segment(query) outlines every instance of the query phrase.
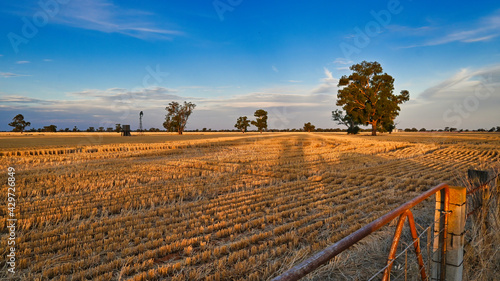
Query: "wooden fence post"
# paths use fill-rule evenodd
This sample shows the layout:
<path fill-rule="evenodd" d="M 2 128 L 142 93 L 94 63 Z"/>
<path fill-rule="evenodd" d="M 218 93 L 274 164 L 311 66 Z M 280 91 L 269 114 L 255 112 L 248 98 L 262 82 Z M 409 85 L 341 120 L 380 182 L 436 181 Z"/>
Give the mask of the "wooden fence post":
<path fill-rule="evenodd" d="M 466 187 L 451 187 L 450 185 L 448 199 L 448 212 L 447 225 L 445 225 L 445 218 L 442 216 L 445 211 L 445 189 L 436 194 L 436 204 L 435 217 L 434 238 L 432 260 L 432 269 L 431 280 L 462 281 L 463 263 L 464 235 L 466 216 Z M 443 246 L 445 246 L 445 254 L 442 253 Z M 443 238 L 445 238 L 445 245 L 443 245 Z"/>

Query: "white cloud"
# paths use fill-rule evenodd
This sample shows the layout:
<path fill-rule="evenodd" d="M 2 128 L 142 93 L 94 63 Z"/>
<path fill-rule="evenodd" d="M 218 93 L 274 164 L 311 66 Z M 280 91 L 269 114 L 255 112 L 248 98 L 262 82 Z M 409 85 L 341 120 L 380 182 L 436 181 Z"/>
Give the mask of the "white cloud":
<path fill-rule="evenodd" d="M 340 64 L 344 65 L 351 64 L 354 62 L 350 60 L 348 60 L 345 58 L 336 58 L 335 61 L 332 62 L 335 64 Z"/>
<path fill-rule="evenodd" d="M 68 93 L 68 96 L 73 96 L 79 98 L 83 98 L 87 100 L 91 100 L 98 103 L 121 105 L 137 104 L 148 105 L 153 105 L 157 103 L 179 99 L 180 97 L 173 94 L 178 91 L 162 87 L 151 87 L 149 88 L 143 88 L 128 90 L 121 88 L 111 88 L 106 90 L 92 89 L 84 90 L 77 92 Z"/>
<path fill-rule="evenodd" d="M 472 43 L 486 41 L 490 40 L 500 35 L 500 12 L 497 12 L 492 15 L 484 17 L 473 23 L 467 24 L 467 28 L 457 28 L 455 23 L 452 27 L 440 27 L 442 28 L 432 27 L 413 28 L 407 27 L 392 27 L 392 30 L 399 31 L 407 36 L 410 35 L 416 35 L 418 36 L 427 35 L 433 30 L 433 38 L 428 40 L 425 42 L 403 47 L 406 48 L 441 45 L 455 42 Z M 408 32 L 408 30 L 412 30 L 417 32 Z M 421 33 L 421 31 L 428 31 L 430 32 Z"/>
<path fill-rule="evenodd" d="M 28 76 L 30 75 L 25 75 L 12 73 L 8 72 L 0 72 L 0 76 L 5 77 L 3 78 L 17 77 L 24 76 Z"/>
<path fill-rule="evenodd" d="M 283 89 L 280 91 L 276 91 L 272 89 L 267 89 L 263 92 L 256 92 L 228 97 L 204 99 L 200 99 L 199 101 L 209 108 L 213 106 L 232 107 L 264 107 L 287 106 L 320 106 L 328 97 L 323 95 L 305 94 L 299 94 L 300 90 L 288 90 Z"/>
<path fill-rule="evenodd" d="M 325 67 L 324 70 L 325 76 L 326 74 L 326 79 L 329 80 L 333 79 L 333 76 L 331 72 Z"/>
<path fill-rule="evenodd" d="M 17 61 L 16 64 L 25 64 L 30 63 L 30 61 Z"/>
<path fill-rule="evenodd" d="M 148 12 L 122 8 L 117 6 L 109 0 L 90 0 L 86 1 L 70 1 L 53 20 L 57 23 L 79 28 L 99 31 L 107 33 L 117 33 L 141 39 L 163 39 L 170 40 L 174 36 L 184 35 L 184 33 L 176 29 L 159 27 L 159 25 L 164 25 L 165 19 L 157 19 L 153 23 L 154 14 Z"/>
<path fill-rule="evenodd" d="M 475 42 L 487 41 L 498 36 L 498 34 L 493 34 L 495 35 L 490 35 L 482 37 L 468 39 L 464 39 L 462 42 L 470 43 Z"/>
<path fill-rule="evenodd" d="M 22 103 L 26 104 L 29 103 L 33 103 L 44 104 L 49 103 L 48 101 L 44 101 L 44 100 L 27 97 L 22 96 L 18 95 L 6 95 L 0 97 L 0 102 L 5 103 Z"/>
<path fill-rule="evenodd" d="M 288 80 L 288 82 L 293 83 L 300 83 L 304 81 L 299 80 Z"/>
<path fill-rule="evenodd" d="M 96 89 L 90 89 L 68 94 L 68 98 L 64 100 L 53 100 L 19 96 L 0 96 L 0 102 L 4 105 L 6 111 L 18 110 L 43 115 L 43 120 L 51 120 L 60 119 L 61 126 L 74 126 L 63 120 L 78 118 L 82 119 L 77 123 L 73 122 L 80 127 L 85 126 L 91 126 L 98 127 L 97 123 L 113 124 L 136 124 L 138 111 L 145 111 L 145 127 L 161 127 L 164 120 L 165 112 L 164 108 L 171 101 L 190 101 L 195 103 L 197 107 L 189 121 L 189 128 L 201 128 L 205 127 L 217 129 L 232 128 L 237 117 L 245 115 L 252 118 L 256 109 L 262 108 L 268 111 L 270 117 L 269 122 L 270 128 L 297 128 L 302 126 L 304 122 L 311 121 L 316 125 L 322 127 L 332 126 L 329 115 L 334 105 L 335 96 L 323 94 L 307 94 L 307 90 L 304 86 L 294 85 L 268 89 L 239 95 L 216 97 L 211 98 L 196 96 L 187 97 L 179 94 L 178 90 L 159 87 L 131 90 L 112 88 L 104 90 Z M 319 116 L 321 122 L 315 122 L 310 116 Z M 98 125 L 106 127 L 109 125 Z"/>
<path fill-rule="evenodd" d="M 50 59 L 43 59 L 44 62 L 51 62 L 54 60 Z"/>
<path fill-rule="evenodd" d="M 484 85 L 485 83 L 491 86 L 499 82 L 500 78 L 500 65 L 490 67 L 486 67 L 476 70 L 466 69 L 468 68 L 461 69 L 453 75 L 440 83 L 425 90 L 418 96 L 423 99 L 444 99 L 442 100 L 457 98 L 463 98 L 474 92 L 473 88 L 479 85 Z"/>
<path fill-rule="evenodd" d="M 274 65 L 272 65 L 272 70 L 275 72 L 279 72 L 276 66 Z"/>
<path fill-rule="evenodd" d="M 242 116 L 247 116 L 251 119 L 255 110 L 261 108 L 268 111 L 269 120 L 268 121 L 269 128 L 299 128 L 306 122 L 310 121 L 318 127 L 331 127 L 335 125 L 330 121 L 330 113 L 335 103 L 335 96 L 323 94 L 303 94 L 308 91 L 299 85 L 292 87 L 284 87 L 269 89 L 265 89 L 261 91 L 224 98 L 201 99 L 197 101 L 200 116 L 203 116 L 203 120 L 193 121 L 193 125 L 198 125 L 200 128 L 205 127 L 232 128 L 237 117 Z"/>
<path fill-rule="evenodd" d="M 437 128 L 452 127 L 474 129 L 482 127 L 487 128 L 498 125 L 500 101 L 500 64 L 475 70 L 469 69 L 460 69 L 453 75 L 434 86 L 425 90 L 415 98 L 411 98 L 411 102 L 401 106 L 402 110 L 400 120 L 403 120 L 403 127 L 407 127 L 426 126 L 426 128 Z"/>
<path fill-rule="evenodd" d="M 325 78 L 321 79 L 322 83 L 319 86 L 312 90 L 312 93 L 336 93 L 338 89 L 337 87 L 338 81 L 338 79 L 334 78 L 331 72 L 325 66 L 324 70 Z"/>

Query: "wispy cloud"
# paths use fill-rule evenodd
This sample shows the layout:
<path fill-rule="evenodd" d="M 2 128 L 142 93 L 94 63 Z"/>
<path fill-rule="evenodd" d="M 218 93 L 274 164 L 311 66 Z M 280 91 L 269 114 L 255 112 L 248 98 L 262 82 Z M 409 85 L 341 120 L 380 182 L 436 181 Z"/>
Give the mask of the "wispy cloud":
<path fill-rule="evenodd" d="M 490 40 L 496 37 L 500 36 L 500 11 L 495 12 L 497 13 L 482 18 L 473 23 L 468 24 L 466 28 L 455 28 L 456 24 L 450 27 L 423 27 L 419 28 L 401 27 L 391 27 L 393 31 L 398 31 L 405 34 L 407 36 L 428 36 L 429 32 L 433 34 L 433 38 L 423 42 L 403 47 L 406 48 L 441 45 L 455 42 L 472 43 L 486 41 Z"/>
<path fill-rule="evenodd" d="M 25 75 L 12 73 L 8 72 L 0 72 L 0 76 L 5 78 L 16 77 L 24 76 L 28 76 L 30 75 Z"/>
<path fill-rule="evenodd" d="M 426 89 L 420 94 L 420 98 L 427 99 L 428 99 L 439 96 L 442 92 L 448 91 L 454 88 L 458 84 L 463 82 L 470 78 L 470 71 L 466 69 L 462 69 L 456 73 L 451 77 L 443 81 L 436 85 Z"/>
<path fill-rule="evenodd" d="M 332 62 L 335 64 L 339 64 L 344 65 L 351 64 L 354 62 L 345 58 L 337 58 Z"/>
<path fill-rule="evenodd" d="M 51 62 L 54 60 L 50 59 L 43 59 L 44 62 Z"/>
<path fill-rule="evenodd" d="M 304 81 L 299 80 L 288 80 L 288 82 L 293 83 L 300 83 Z"/>
<path fill-rule="evenodd" d="M 0 96 L 0 102 L 4 103 L 17 104 L 21 103 L 22 104 L 50 104 L 51 102 L 49 101 L 28 97 L 17 95 L 8 95 L 4 96 Z"/>
<path fill-rule="evenodd" d="M 418 36 L 427 36 L 430 32 L 434 32 L 437 28 L 438 27 L 427 26 L 415 27 L 396 25 L 388 25 L 387 28 L 390 32 L 393 32 L 405 34 L 405 36 L 413 36 L 411 37 Z"/>
<path fill-rule="evenodd" d="M 129 90 L 121 88 L 112 88 L 105 90 L 94 89 L 84 90 L 77 92 L 68 93 L 68 96 L 72 96 L 106 104 L 123 105 L 129 105 L 137 102 L 142 103 L 146 106 L 167 101 L 180 99 L 180 96 L 174 94 L 177 90 L 160 87 L 151 87 L 149 88 L 144 88 L 132 90 Z"/>
<path fill-rule="evenodd" d="M 467 68 L 461 69 L 452 76 L 439 83 L 438 84 L 427 89 L 422 92 L 419 97 L 428 100 L 450 100 L 464 98 L 474 93 L 474 87 L 478 86 L 478 85 L 487 83 L 489 86 L 494 88 L 500 86 L 500 65 L 496 65 L 491 67 L 486 67 L 476 70 L 472 70 Z"/>
<path fill-rule="evenodd" d="M 338 79 L 334 78 L 331 72 L 326 68 L 324 68 L 324 70 L 325 78 L 322 78 L 321 81 L 322 82 L 319 86 L 312 90 L 312 93 L 336 93 L 338 88 L 337 89 Z"/>
<path fill-rule="evenodd" d="M 279 72 L 279 71 L 275 65 L 272 65 L 272 70 L 277 73 Z"/>
<path fill-rule="evenodd" d="M 496 125 L 498 113 L 498 109 L 500 106 L 500 96 L 495 93 L 500 93 L 500 64 L 497 65 L 475 69 L 466 68 L 458 70 L 457 72 L 434 86 L 430 87 L 415 97 L 410 100 L 413 102 L 402 105 L 401 118 L 406 120 L 407 126 L 418 126 L 418 124 L 432 124 L 433 128 L 443 128 L 446 126 L 458 126 L 462 128 L 476 129 L 480 127 L 489 128 Z"/>
<path fill-rule="evenodd" d="M 17 61 L 16 64 L 26 64 L 30 63 L 30 61 Z"/>
<path fill-rule="evenodd" d="M 487 36 L 463 40 L 462 42 L 470 43 L 475 42 L 487 41 L 498 36 L 500 34 L 492 34 L 494 35 L 489 35 Z"/>
<path fill-rule="evenodd" d="M 66 5 L 65 9 L 61 9 L 61 13 L 54 19 L 56 23 L 68 25 L 73 27 L 110 33 L 117 33 L 141 39 L 164 39 L 169 40 L 176 36 L 183 35 L 182 31 L 170 28 L 164 28 L 164 23 L 158 24 L 161 20 L 152 21 L 155 15 L 152 13 L 137 10 L 122 8 L 107 0 L 90 0 L 88 1 L 72 1 Z"/>
<path fill-rule="evenodd" d="M 296 106 L 299 107 L 320 106 L 326 97 L 322 95 L 304 94 L 298 93 L 299 91 L 290 89 L 288 91 L 282 88 L 277 91 L 274 89 L 266 89 L 263 91 L 244 94 L 228 97 L 204 99 L 198 100 L 210 109 L 213 106 L 219 107 L 220 106 L 228 108 L 232 107 L 236 108 L 247 107 L 266 107 L 285 106 L 292 107 Z"/>
<path fill-rule="evenodd" d="M 43 120 L 38 122 L 48 122 L 57 116 L 58 123 L 66 123 L 77 115 L 80 119 L 72 123 L 93 126 L 98 123 L 103 123 L 112 125 L 116 123 L 129 124 L 136 124 L 136 118 L 138 111 L 143 109 L 149 123 L 145 126 L 161 127 L 165 114 L 165 106 L 172 100 L 181 102 L 185 100 L 194 102 L 198 106 L 190 119 L 190 128 L 199 128 L 215 126 L 219 128 L 232 128 L 238 116 L 246 115 L 251 117 L 257 108 L 262 108 L 268 111 L 270 118 L 269 123 L 272 128 L 300 127 L 311 115 L 318 114 L 323 115 L 325 121 L 322 126 L 329 126 L 330 123 L 328 113 L 334 101 L 334 96 L 321 94 L 307 94 L 305 89 L 295 85 L 264 89 L 260 91 L 230 96 L 215 97 L 209 98 L 200 96 L 188 97 L 180 94 L 178 90 L 159 87 L 131 90 L 119 88 L 101 89 L 92 89 L 69 93 L 67 99 L 51 100 L 20 96 L 0 96 L 0 102 L 6 110 L 21 110 L 28 111 L 33 115 L 40 115 Z"/>

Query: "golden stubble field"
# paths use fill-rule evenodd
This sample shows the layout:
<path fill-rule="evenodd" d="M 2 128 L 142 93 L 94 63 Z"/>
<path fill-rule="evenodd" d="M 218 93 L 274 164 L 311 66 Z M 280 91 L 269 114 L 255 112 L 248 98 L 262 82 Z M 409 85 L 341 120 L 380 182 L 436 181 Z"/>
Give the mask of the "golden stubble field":
<path fill-rule="evenodd" d="M 468 168 L 497 167 L 500 159 L 500 133 L 400 133 L 373 137 L 365 135 L 353 136 L 331 133 L 268 133 L 262 134 L 214 133 L 175 135 L 164 133 L 154 133 L 124 138 L 115 133 L 86 133 L 27 134 L 1 133 L 0 138 L 0 180 L 7 182 L 7 167 L 14 167 L 16 172 L 16 277 L 23 280 L 153 280 L 160 279 L 183 280 L 264 280 L 274 277 L 306 257 L 338 240 L 425 190 L 441 182 L 460 184 Z M 7 252 L 7 209 L 0 209 L 2 234 L 0 251 L 5 258 Z M 2 185 L 0 200 L 7 202 L 7 185 Z M 7 268 L 3 259 L 0 267 Z M 0 276 L 7 277 L 5 269 Z"/>

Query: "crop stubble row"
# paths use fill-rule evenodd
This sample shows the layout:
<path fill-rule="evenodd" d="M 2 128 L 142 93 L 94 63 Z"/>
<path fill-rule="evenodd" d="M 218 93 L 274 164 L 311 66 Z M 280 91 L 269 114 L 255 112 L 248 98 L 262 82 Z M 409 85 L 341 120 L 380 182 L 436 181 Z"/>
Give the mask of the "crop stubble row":
<path fill-rule="evenodd" d="M 287 268 L 296 256 L 318 250 L 348 234 L 370 220 L 370 216 L 385 212 L 414 195 L 412 191 L 421 191 L 439 182 L 456 178 L 458 172 L 477 162 L 498 162 L 499 154 L 486 143 L 473 144 L 463 141 L 460 145 L 381 140 L 321 134 L 314 135 L 294 134 L 270 138 L 245 138 L 226 142 L 131 145 L 132 149 L 103 146 L 67 154 L 11 152 L 0 159 L 3 165 L 15 156 L 18 165 L 23 167 L 18 177 L 22 186 L 19 201 L 20 232 L 18 239 L 20 261 L 19 268 L 25 277 L 33 279 L 47 278 L 83 280 L 87 278 L 102 280 L 121 277 L 136 280 L 146 280 L 162 278 L 215 280 L 238 279 L 258 280 L 270 277 Z M 1 225 L 5 231 L 6 224 L 4 218 Z"/>

